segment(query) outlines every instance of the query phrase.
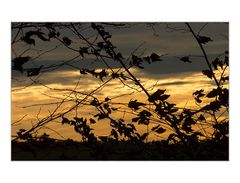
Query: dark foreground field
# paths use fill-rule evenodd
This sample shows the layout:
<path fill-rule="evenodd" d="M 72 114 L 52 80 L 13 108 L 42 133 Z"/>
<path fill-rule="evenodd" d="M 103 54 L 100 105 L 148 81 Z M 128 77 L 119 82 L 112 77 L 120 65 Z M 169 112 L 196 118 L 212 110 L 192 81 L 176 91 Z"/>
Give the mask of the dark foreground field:
<path fill-rule="evenodd" d="M 94 144 L 75 142 L 71 140 L 66 140 L 66 141 L 28 142 L 12 142 L 12 160 L 228 160 L 229 155 L 228 140 L 220 142 L 204 141 L 197 144 L 192 145 L 174 144 L 167 144 L 159 142 L 154 142 L 138 144 L 134 144 L 130 142 L 98 142 Z"/>

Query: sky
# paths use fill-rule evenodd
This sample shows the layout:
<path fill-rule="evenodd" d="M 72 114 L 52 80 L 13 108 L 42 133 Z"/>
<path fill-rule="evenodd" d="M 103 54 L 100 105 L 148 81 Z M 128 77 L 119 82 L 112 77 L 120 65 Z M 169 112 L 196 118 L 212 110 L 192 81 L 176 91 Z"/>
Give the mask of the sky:
<path fill-rule="evenodd" d="M 158 23 L 153 25 L 145 23 L 127 23 L 127 25 L 119 29 L 106 26 L 106 30 L 112 34 L 112 42 L 122 54 L 126 61 L 134 51 L 135 55 L 147 56 L 154 52 L 162 56 L 162 61 L 151 63 L 153 64 L 143 63 L 144 70 L 133 66 L 131 71 L 144 85 L 151 92 L 160 89 L 166 89 L 166 93 L 171 95 L 169 100 L 177 104 L 178 107 L 196 107 L 193 100 L 192 93 L 198 89 L 203 88 L 207 90 L 211 88 L 214 83 L 206 77 L 201 74 L 202 69 L 207 69 L 207 65 L 203 59 L 201 51 L 193 37 L 190 33 L 186 31 L 187 27 L 184 23 Z M 78 91 L 87 93 L 98 87 L 102 82 L 92 77 L 84 75 L 80 75 L 79 70 L 70 66 L 63 66 L 53 71 L 48 72 L 47 67 L 55 64 L 59 64 L 65 61 L 76 57 L 76 53 L 61 45 L 55 50 L 51 51 L 31 62 L 27 63 L 24 67 L 29 68 L 44 65 L 43 72 L 37 80 L 51 89 L 45 87 L 40 84 L 34 84 L 28 87 L 36 77 L 26 77 L 26 74 L 18 71 L 12 71 L 12 124 L 12 134 L 15 134 L 18 129 L 23 128 L 28 128 L 32 125 L 55 109 L 56 105 L 38 105 L 30 107 L 30 105 L 52 103 L 59 100 L 48 96 L 61 97 L 66 96 L 69 92 L 58 90 L 61 89 L 73 89 L 79 82 Z M 200 35 L 211 37 L 213 41 L 203 46 L 211 60 L 228 50 L 228 23 L 190 23 L 196 33 L 198 31 Z M 133 91 L 128 87 L 122 85 L 119 81 L 113 80 L 107 84 L 105 88 L 98 92 L 96 96 L 103 99 L 106 97 L 115 98 L 114 102 L 128 102 L 129 100 L 138 99 L 145 103 L 146 97 L 141 93 L 129 94 Z M 48 124 L 54 131 L 46 128 L 42 131 L 48 131 L 53 137 L 60 138 L 72 138 L 79 141 L 79 136 L 73 132 L 73 128 L 60 125 L 62 119 L 58 119 Z M 100 70 L 107 67 L 102 62 L 94 60 L 92 57 L 83 58 L 79 57 L 69 63 L 78 68 L 92 68 Z M 51 49 L 58 45 L 57 41 L 45 42 L 36 39 L 36 47 L 24 53 L 24 56 L 37 56 L 43 50 Z M 70 38 L 74 42 L 70 45 L 75 48 L 86 46 L 80 41 L 68 30 L 60 30 L 61 34 Z M 98 135 L 107 135 L 109 131 L 107 120 L 93 126 Z M 94 39 L 95 32 L 89 28 L 89 23 L 82 23 L 80 29 L 82 34 L 92 40 Z M 28 44 L 16 43 L 12 48 L 12 58 L 14 58 L 28 48 Z M 80 107 L 77 114 L 89 117 L 95 112 L 91 107 Z M 116 71 L 120 66 L 119 63 L 107 60 L 108 64 Z M 190 56 L 191 63 L 184 63 L 178 59 L 184 56 Z M 65 110 L 73 105 L 70 101 L 59 110 Z M 117 113 L 114 117 L 124 117 L 130 120 L 130 116 L 123 116 L 123 113 Z M 146 127 L 138 127 L 141 132 L 145 131 Z M 16 31 L 12 30 L 12 39 L 15 35 Z M 134 86 L 132 82 L 128 82 L 129 86 Z M 15 122 L 24 117 L 19 123 Z M 73 111 L 69 116 L 75 115 Z M 123 111 L 127 109 L 121 107 Z M 200 30 L 204 25 L 204 29 Z M 122 95 L 124 97 L 116 97 Z"/>

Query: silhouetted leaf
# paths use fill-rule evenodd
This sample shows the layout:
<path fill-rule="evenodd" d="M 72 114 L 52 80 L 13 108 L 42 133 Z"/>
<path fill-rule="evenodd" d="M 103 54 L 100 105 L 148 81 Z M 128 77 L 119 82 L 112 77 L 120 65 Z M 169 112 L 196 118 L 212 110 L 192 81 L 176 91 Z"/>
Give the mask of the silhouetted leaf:
<path fill-rule="evenodd" d="M 223 77 L 222 76 L 221 81 L 226 82 L 224 81 L 229 81 L 229 76 L 225 76 L 227 77 Z"/>
<path fill-rule="evenodd" d="M 119 110 L 116 108 L 112 107 L 111 109 L 114 111 Z"/>
<path fill-rule="evenodd" d="M 229 57 L 227 56 L 225 56 L 224 61 L 224 62 L 228 67 L 229 65 Z"/>
<path fill-rule="evenodd" d="M 130 108 L 133 108 L 134 110 L 138 110 L 140 106 L 145 106 L 146 104 L 139 102 L 136 101 L 138 100 L 133 100 L 135 101 L 130 101 L 128 104 L 129 109 Z"/>
<path fill-rule="evenodd" d="M 191 117 L 187 117 L 184 121 L 182 126 L 182 130 L 186 131 L 188 133 L 193 131 L 191 127 L 191 125 L 196 124 L 196 123 Z"/>
<path fill-rule="evenodd" d="M 199 98 L 204 96 L 206 94 L 203 94 L 204 90 L 202 89 L 198 90 L 197 90 L 192 94 L 195 95 Z"/>
<path fill-rule="evenodd" d="M 174 113 L 178 111 L 178 108 L 173 108 L 175 109 L 172 109 L 168 112 L 173 113 Z"/>
<path fill-rule="evenodd" d="M 190 61 L 188 56 L 183 56 L 185 57 L 181 57 L 180 60 L 184 62 L 187 62 L 192 63 L 192 61 Z"/>
<path fill-rule="evenodd" d="M 36 36 L 43 41 L 49 41 L 49 38 L 44 37 L 45 33 L 42 32 L 38 30 L 36 31 L 29 31 L 25 33 L 25 37 L 24 35 L 21 39 L 28 44 L 32 45 L 31 44 L 35 45 L 35 40 L 31 37 L 35 35 Z"/>
<path fill-rule="evenodd" d="M 149 56 L 145 57 L 142 58 L 145 59 L 150 65 L 151 61 Z"/>
<path fill-rule="evenodd" d="M 138 124 L 142 124 L 147 125 L 149 124 L 150 116 L 152 116 L 152 114 L 148 111 L 144 110 L 140 112 L 139 115 L 139 119 Z"/>
<path fill-rule="evenodd" d="M 41 69 L 42 69 L 43 65 L 42 65 L 38 68 L 31 68 L 27 70 L 27 75 L 28 77 L 35 76 L 39 74 Z"/>
<path fill-rule="evenodd" d="M 208 78 L 212 79 L 214 74 L 212 71 L 208 70 L 202 70 L 202 73 L 208 77 Z"/>
<path fill-rule="evenodd" d="M 106 102 L 110 101 L 111 99 L 107 97 L 103 100 Z"/>
<path fill-rule="evenodd" d="M 159 58 L 161 57 L 155 53 L 152 53 L 150 57 L 152 61 L 153 62 L 157 61 L 161 61 L 163 60 Z"/>
<path fill-rule="evenodd" d="M 49 41 L 49 39 L 43 36 L 45 34 L 41 32 L 38 32 L 37 36 L 39 36 L 37 37 L 43 41 Z"/>
<path fill-rule="evenodd" d="M 134 55 L 132 55 L 132 64 L 142 69 L 145 68 L 141 66 L 141 65 L 143 61 L 142 59 Z"/>
<path fill-rule="evenodd" d="M 32 57 L 27 56 L 25 57 L 16 57 L 13 61 L 13 69 L 23 72 L 23 68 L 22 65 L 29 61 L 31 58 Z"/>
<path fill-rule="evenodd" d="M 221 90 L 220 92 L 218 89 L 214 89 L 208 93 L 207 96 L 209 98 L 213 98 L 220 94 Z"/>
<path fill-rule="evenodd" d="M 221 107 L 221 102 L 219 101 L 212 101 L 214 102 L 209 102 L 211 103 L 205 106 L 200 110 L 204 111 L 215 111 L 213 112 L 219 111 L 219 110 Z"/>
<path fill-rule="evenodd" d="M 112 129 L 111 131 L 111 135 L 116 139 L 118 139 L 118 132 L 117 134 L 116 130 Z"/>
<path fill-rule="evenodd" d="M 132 122 L 136 122 L 141 118 L 138 117 L 134 117 L 136 118 L 132 118 Z"/>
<path fill-rule="evenodd" d="M 103 78 L 108 76 L 109 73 L 105 71 L 107 70 L 103 69 L 101 70 L 103 71 L 97 72 L 93 69 L 92 70 L 83 68 L 84 69 L 80 69 L 80 74 L 84 74 L 84 75 L 89 73 L 90 74 L 95 77 L 101 79 L 99 80 L 103 81 Z"/>
<path fill-rule="evenodd" d="M 100 104 L 99 101 L 95 98 L 91 101 L 90 105 L 97 106 L 101 105 Z"/>
<path fill-rule="evenodd" d="M 22 65 L 28 61 L 29 61 L 31 57 L 28 56 L 24 57 L 20 57 L 22 56 L 18 57 L 17 57 L 13 60 L 14 64 L 17 64 Z"/>
<path fill-rule="evenodd" d="M 26 43 L 30 45 L 35 45 L 35 40 L 31 38 L 27 37 L 22 37 L 21 39 Z"/>
<path fill-rule="evenodd" d="M 151 95 L 150 96 L 148 99 L 149 102 L 153 102 L 157 100 L 160 100 L 160 96 L 165 93 L 166 90 L 162 90 L 158 89 L 156 92 Z M 169 98 L 166 96 L 165 96 L 165 97 Z"/>
<path fill-rule="evenodd" d="M 201 103 L 203 101 L 201 99 L 197 98 L 195 98 L 195 99 L 197 103 Z"/>
<path fill-rule="evenodd" d="M 70 46 L 72 42 L 73 41 L 68 38 L 68 37 L 64 37 L 62 38 L 65 45 L 66 44 L 68 46 Z"/>
<path fill-rule="evenodd" d="M 88 70 L 85 69 L 80 69 L 80 73 L 86 75 L 88 73 L 86 71 Z"/>
<path fill-rule="evenodd" d="M 219 95 L 219 100 L 221 105 L 226 107 L 230 104 L 228 104 L 229 100 L 229 90 L 227 88 L 223 88 L 222 90 L 221 88 L 221 91 Z"/>
<path fill-rule="evenodd" d="M 213 66 L 215 70 L 217 70 L 219 65 L 223 70 L 223 62 L 218 58 L 216 58 L 212 63 Z"/>
<path fill-rule="evenodd" d="M 194 99 L 195 99 L 197 103 L 201 103 L 202 101 L 200 98 L 206 95 L 203 93 L 204 91 L 202 88 L 201 90 L 197 90 L 193 93 L 194 97 Z"/>
<path fill-rule="evenodd" d="M 23 128 L 19 129 L 19 132 L 17 132 L 21 134 L 26 131 L 26 129 L 21 129 Z"/>
<path fill-rule="evenodd" d="M 68 121 L 70 120 L 62 116 L 62 124 L 69 124 L 70 121 Z"/>
<path fill-rule="evenodd" d="M 38 36 L 37 37 L 43 41 L 49 41 L 49 39 L 45 38 L 47 37 L 42 36 L 46 34 L 42 32 L 38 30 L 39 31 L 29 31 L 25 33 L 25 37 L 28 38 L 29 38 L 34 35 Z"/>
<path fill-rule="evenodd" d="M 202 36 L 198 36 L 198 39 L 201 44 L 205 44 L 209 42 L 209 41 L 213 41 L 210 37 Z"/>
<path fill-rule="evenodd" d="M 107 77 L 108 75 L 108 74 L 104 68 L 101 72 L 97 73 L 97 74 L 101 80 L 102 81 L 103 81 L 103 77 Z"/>
<path fill-rule="evenodd" d="M 91 118 L 89 119 L 91 124 L 95 124 L 97 122 L 93 119 Z"/>
<path fill-rule="evenodd" d="M 169 98 L 171 96 L 169 95 L 161 95 L 159 98 L 159 100 L 163 101 Z"/>
<path fill-rule="evenodd" d="M 140 140 L 143 141 L 147 138 L 148 134 L 149 133 L 143 133 L 145 134 L 141 135 Z"/>
<path fill-rule="evenodd" d="M 132 124 L 128 124 L 128 126 L 129 126 L 134 130 L 136 130 L 135 126 Z"/>
<path fill-rule="evenodd" d="M 132 122 L 138 122 L 138 124 L 142 124 L 147 125 L 149 124 L 150 117 L 153 115 L 148 111 L 145 110 L 141 111 L 138 115 L 138 117 L 132 118 Z"/>
<path fill-rule="evenodd" d="M 114 72 L 114 73 L 111 74 L 111 76 L 114 80 L 114 78 L 119 78 L 120 76 L 120 74 Z"/>

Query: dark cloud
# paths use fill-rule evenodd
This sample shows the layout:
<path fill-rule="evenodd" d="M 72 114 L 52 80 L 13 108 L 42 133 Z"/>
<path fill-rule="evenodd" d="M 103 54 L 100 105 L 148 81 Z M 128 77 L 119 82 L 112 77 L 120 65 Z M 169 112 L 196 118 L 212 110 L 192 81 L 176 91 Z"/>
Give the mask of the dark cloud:
<path fill-rule="evenodd" d="M 139 54 L 144 52 L 144 55 L 148 55 L 154 52 L 160 54 L 166 53 L 169 55 L 162 57 L 163 61 L 150 64 L 146 63 L 143 63 L 144 69 L 138 69 L 138 72 L 142 73 L 147 77 L 157 79 L 164 75 L 171 75 L 189 72 L 200 72 L 207 67 L 206 63 L 202 57 L 191 57 L 192 63 L 185 63 L 181 61 L 177 57 L 192 55 L 202 55 L 201 51 L 193 37 L 190 33 L 184 33 L 181 31 L 171 31 L 166 27 L 166 23 L 159 23 L 154 25 L 154 29 L 145 23 L 128 23 L 127 27 L 120 29 L 112 28 L 108 26 L 106 29 L 112 36 L 111 41 L 117 46 L 117 50 L 121 52 L 126 59 L 131 55 L 132 51 L 138 47 L 141 43 L 146 42 L 135 54 Z M 69 62 L 73 67 L 67 65 L 56 67 L 58 69 L 47 72 L 49 66 L 58 65 L 69 59 L 73 58 L 74 54 L 70 51 L 63 47 L 60 47 L 49 54 L 47 54 L 32 62 L 27 63 L 24 67 L 29 68 L 44 65 L 43 74 L 40 79 L 46 83 L 70 83 L 77 80 L 77 76 L 64 76 L 64 72 L 69 71 L 75 71 L 79 68 L 100 69 L 108 68 L 102 61 L 97 61 L 90 57 L 85 57 L 82 61 L 80 57 L 74 61 Z M 210 36 L 214 41 L 204 46 L 209 57 L 209 60 L 213 60 L 218 54 L 223 52 L 228 49 L 228 40 L 225 38 L 228 37 L 228 23 L 209 23 L 200 33 L 203 35 Z M 95 32 L 88 28 L 90 24 L 84 22 L 82 27 L 84 30 L 82 33 L 87 36 L 92 36 Z M 30 80 L 26 78 L 26 74 L 16 71 L 12 71 L 12 77 L 21 80 Z M 63 31 L 63 34 L 68 36 L 75 41 L 73 44 L 76 48 L 79 47 L 78 39 L 72 35 L 70 31 Z M 120 68 L 121 66 L 118 62 L 110 60 L 105 60 L 111 68 Z M 194 30 L 198 32 L 205 23 L 191 23 Z M 186 28 L 185 23 L 171 23 L 171 26 L 182 29 Z M 13 86 L 26 84 L 24 82 L 17 82 L 13 81 Z M 42 48 L 46 48 L 46 45 L 51 43 L 43 43 Z M 14 50 L 24 49 L 20 45 Z M 41 48 L 41 46 L 40 41 L 38 47 Z M 158 36 L 154 35 L 152 34 L 157 34 Z"/>
<path fill-rule="evenodd" d="M 159 84 L 162 86 L 177 85 L 180 85 L 189 84 L 192 82 L 181 81 L 178 81 L 174 82 L 169 82 Z"/>

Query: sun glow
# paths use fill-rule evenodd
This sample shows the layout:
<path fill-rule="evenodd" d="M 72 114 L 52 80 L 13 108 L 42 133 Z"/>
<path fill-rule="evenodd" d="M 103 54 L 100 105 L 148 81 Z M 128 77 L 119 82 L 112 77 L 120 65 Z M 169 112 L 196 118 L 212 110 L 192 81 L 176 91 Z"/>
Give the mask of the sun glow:
<path fill-rule="evenodd" d="M 63 112 L 75 105 L 77 101 L 82 100 L 92 91 L 102 85 L 102 82 L 88 75 L 80 76 L 79 71 L 60 71 L 62 72 L 51 73 L 42 78 L 42 82 L 35 84 L 24 89 L 18 86 L 12 88 L 12 118 L 13 124 L 22 118 L 21 123 L 12 126 L 12 134 L 14 134 L 21 128 L 28 128 L 54 111 L 61 101 L 64 99 L 65 103 L 61 105 L 55 113 Z M 210 79 L 200 73 L 185 73 L 168 75 L 163 77 L 159 74 L 159 79 L 155 77 L 151 78 L 147 75 L 135 69 L 133 72 L 142 83 L 149 93 L 152 93 L 158 89 L 166 89 L 166 94 L 171 95 L 169 101 L 177 104 L 177 107 L 188 108 L 197 108 L 192 93 L 200 89 L 207 91 L 212 87 Z M 111 99 L 114 104 L 118 107 L 119 111 L 112 114 L 115 118 L 125 118 L 126 121 L 131 121 L 132 115 L 126 113 L 127 109 L 127 103 L 132 100 L 136 100 L 143 102 L 147 102 L 147 97 L 133 82 L 129 81 L 124 85 L 116 79 L 109 82 L 95 94 L 92 95 L 96 97 L 101 101 L 107 97 Z M 50 133 L 50 135 L 56 138 L 61 138 L 59 134 L 66 138 L 71 138 L 77 140 L 81 140 L 78 134 L 73 131 L 72 127 L 68 127 L 61 125 L 61 117 L 49 123 L 46 128 L 42 128 L 42 131 L 46 131 Z M 71 111 L 67 116 L 76 116 L 88 118 L 92 118 L 97 111 L 92 107 L 90 106 L 79 105 L 77 109 Z M 93 125 L 94 131 L 97 135 L 108 135 L 110 129 L 108 120 L 100 120 L 99 123 Z M 54 81 L 54 78 L 60 78 L 64 76 L 65 80 L 61 80 L 62 82 L 57 81 L 48 84 L 46 80 L 50 78 Z M 141 132 L 146 131 L 146 126 L 139 125 L 137 128 Z M 157 136 L 153 135 L 148 138 L 154 139 Z M 134 90 L 134 96 L 132 88 L 138 88 L 138 91 Z M 87 97 L 88 101 L 92 100 L 92 97 Z M 78 92 L 73 92 L 74 90 Z"/>

